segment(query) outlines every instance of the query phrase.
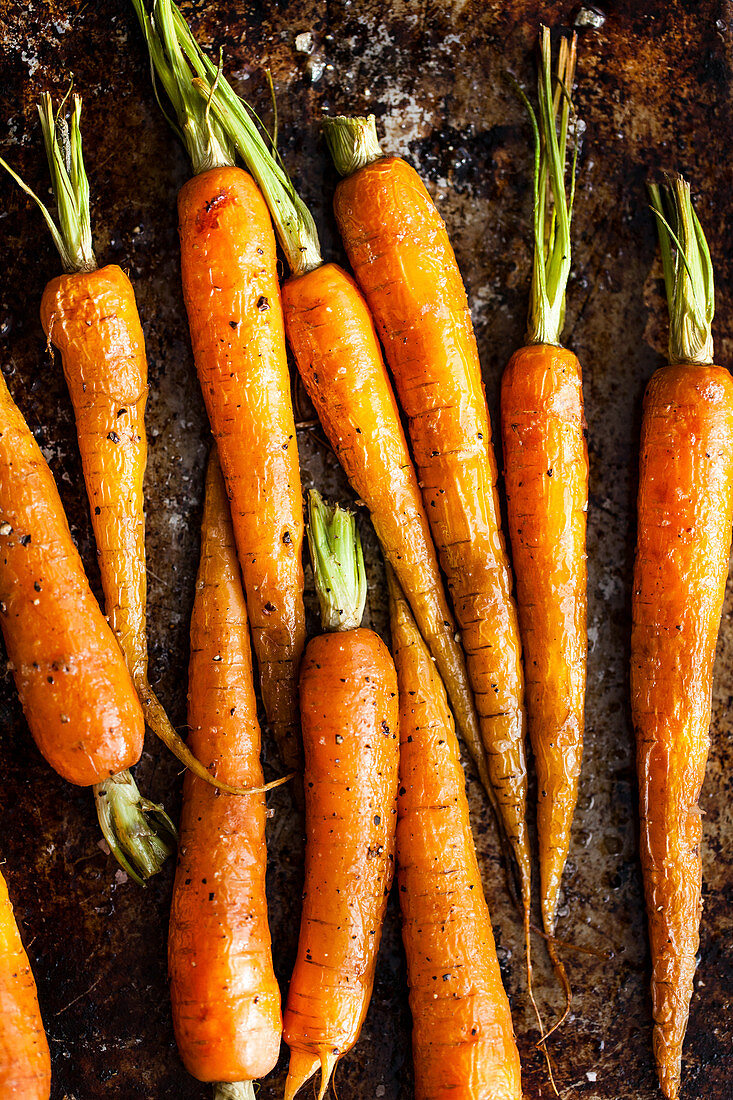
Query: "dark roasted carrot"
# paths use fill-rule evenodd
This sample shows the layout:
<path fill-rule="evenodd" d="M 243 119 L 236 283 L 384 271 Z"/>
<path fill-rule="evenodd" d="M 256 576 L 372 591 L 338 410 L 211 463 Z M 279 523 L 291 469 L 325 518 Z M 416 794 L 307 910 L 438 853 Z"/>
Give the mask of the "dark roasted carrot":
<path fill-rule="evenodd" d="M 220 1094 L 228 1099 L 253 1097 L 252 1081 L 270 1072 L 278 1058 L 282 1028 L 279 990 L 273 969 L 265 890 L 265 793 L 240 797 L 224 796 L 192 775 L 185 776 L 178 865 L 173 893 L 168 950 L 173 1015 L 178 1047 L 187 1069 L 201 1081 L 236 1082 Z M 202 528 L 202 547 L 191 626 L 191 654 L 189 674 L 189 745 L 212 773 L 233 786 L 258 788 L 263 782 L 247 612 L 224 484 L 215 451 L 209 462 Z"/>
<path fill-rule="evenodd" d="M 234 155 L 227 139 L 191 85 L 192 74 L 176 38 L 176 24 L 183 21 L 171 0 L 159 0 L 150 14 L 143 0 L 133 0 L 157 74 L 174 105 L 195 175 L 181 190 L 178 203 L 183 287 L 196 366 L 230 499 L 264 706 L 286 766 L 299 767 L 300 753 L 297 726 L 297 674 L 305 638 L 302 561 L 303 507 L 277 267 L 275 239 L 267 207 L 252 177 L 234 165 Z"/>
<path fill-rule="evenodd" d="M 142 750 L 144 730 L 143 714 L 120 648 L 92 593 L 71 535 L 52 474 L 33 436 L 0 375 L 0 622 L 9 660 L 29 728 L 42 754 L 63 777 L 75 784 L 92 786 L 136 763 Z"/>
<path fill-rule="evenodd" d="M 285 1097 L 289 1100 L 321 1068 L 319 1100 L 323 1098 L 336 1063 L 357 1041 L 370 999 L 382 924 L 393 873 L 398 769 L 398 700 L 395 668 L 386 646 L 374 632 L 360 627 L 366 595 L 364 564 L 353 517 L 341 509 L 325 506 L 317 494 L 311 494 L 309 542 L 324 626 L 329 632 L 311 640 L 306 648 L 300 678 L 300 705 L 305 756 L 306 842 L 305 882 L 298 954 L 290 985 L 284 1021 L 284 1036 L 291 1050 Z"/>
<path fill-rule="evenodd" d="M 48 1100 L 50 1095 L 51 1073 L 49 1049 L 40 1013 L 35 982 L 15 919 L 5 880 L 0 873 L 0 1096 L 5 1100 Z"/>
<path fill-rule="evenodd" d="M 398 676 L 400 709 L 400 750 L 397 840 L 397 869 L 413 1023 L 413 1053 L 416 1100 L 435 1100 L 446 1097 L 490 1097 L 494 1100 L 522 1100 L 520 1066 L 508 1000 L 503 986 L 469 820 L 464 775 L 453 721 L 444 688 L 393 572 L 388 568 L 392 646 Z"/>
<path fill-rule="evenodd" d="M 726 369 L 713 365 L 712 323 L 714 303 L 712 264 L 702 229 L 691 204 L 689 186 L 681 177 L 650 189 L 657 217 L 670 316 L 669 364 L 653 375 L 645 394 L 640 452 L 637 542 L 632 601 L 631 692 L 640 792 L 641 848 L 651 948 L 654 1049 L 661 1089 L 667 1100 L 676 1100 L 680 1090 L 682 1049 L 693 987 L 702 903 L 701 814 L 698 802 L 708 757 L 713 665 L 729 562 L 733 516 L 733 380 Z"/>

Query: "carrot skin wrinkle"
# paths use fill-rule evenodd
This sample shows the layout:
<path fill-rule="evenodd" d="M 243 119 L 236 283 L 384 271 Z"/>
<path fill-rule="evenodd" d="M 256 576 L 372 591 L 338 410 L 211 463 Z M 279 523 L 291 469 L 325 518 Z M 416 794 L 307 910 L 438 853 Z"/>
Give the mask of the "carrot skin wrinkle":
<path fill-rule="evenodd" d="M 542 915 L 545 932 L 553 936 L 562 874 L 568 854 L 582 759 L 587 647 L 586 519 L 588 499 L 588 461 L 580 365 L 573 353 L 551 345 L 530 345 L 514 354 L 502 379 L 501 412 L 508 522 L 516 577 L 518 610 L 524 651 L 528 723 L 537 774 L 538 794 L 538 832 Z"/>
<path fill-rule="evenodd" d="M 185 774 L 179 851 L 169 929 L 169 967 L 174 1025 L 180 1054 L 189 1072 L 202 1081 L 229 1082 L 251 1081 L 268 1073 L 277 1062 L 282 1028 L 279 989 L 274 975 L 265 891 L 265 795 L 226 796 L 189 773 Z M 260 742 L 246 609 L 228 503 L 222 475 L 214 452 L 209 464 L 202 530 L 202 548 L 191 627 L 191 655 L 189 673 L 189 741 L 194 751 L 216 776 L 233 786 L 261 786 Z"/>
<path fill-rule="evenodd" d="M 393 875 L 398 771 L 398 706 L 396 673 L 387 647 L 373 631 L 362 628 L 315 637 L 306 648 L 300 678 L 300 702 L 305 757 L 306 845 L 304 898 L 297 958 L 290 985 L 284 1020 L 284 1037 L 292 1052 L 285 1095 L 288 1100 L 321 1068 L 320 1098 L 325 1092 L 335 1064 L 357 1041 L 370 999 L 383 920 Z"/>
<path fill-rule="evenodd" d="M 295 426 L 292 409 L 274 235 L 266 204 L 251 176 L 237 167 L 222 167 L 201 173 L 182 187 L 179 197 L 182 280 L 195 362 L 229 496 L 265 710 L 287 769 L 301 768 L 297 707 L 297 674 L 305 639 L 302 560 L 303 510 Z"/>
<path fill-rule="evenodd" d="M 682 1049 L 694 979 L 702 902 L 702 821 L 698 803 L 708 755 L 713 666 L 729 562 L 733 516 L 733 381 L 726 369 L 710 365 L 677 364 L 659 369 L 651 379 L 645 396 L 641 438 L 637 544 L 632 601 L 631 692 L 640 794 L 641 847 L 652 962 L 653 1045 L 663 1094 L 670 1100 L 679 1096 Z"/>
<path fill-rule="evenodd" d="M 138 762 L 145 732 L 142 711 L 121 651 L 93 595 L 71 535 L 53 477 L 33 435 L 11 397 L 4 380 L 0 378 L 0 622 L 11 667 L 29 728 L 41 752 L 58 773 L 77 785 L 92 785 Z"/>
<path fill-rule="evenodd" d="M 14 916 L 5 880 L 0 873 L 0 1094 L 4 1100 L 49 1100 L 51 1077 L 50 1055 L 39 1007 L 35 982 Z"/>
<path fill-rule="evenodd" d="M 479 1097 L 489 1100 L 522 1100 L 520 1066 L 508 1000 L 504 990 L 470 825 L 464 775 L 452 717 L 444 688 L 401 592 L 392 578 L 390 582 L 390 615 L 393 650 L 398 674 L 400 706 L 400 782 L 398 800 L 397 869 L 413 1023 L 413 1052 L 416 1100 L 444 1100 L 454 1096 Z"/>

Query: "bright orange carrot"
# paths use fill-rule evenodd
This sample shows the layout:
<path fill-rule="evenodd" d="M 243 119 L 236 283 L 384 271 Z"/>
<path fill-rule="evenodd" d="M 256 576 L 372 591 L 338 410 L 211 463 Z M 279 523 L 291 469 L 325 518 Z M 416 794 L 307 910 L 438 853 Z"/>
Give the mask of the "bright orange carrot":
<path fill-rule="evenodd" d="M 0 873 L 0 1096 L 5 1100 L 48 1100 L 50 1094 L 51 1072 L 49 1049 L 40 1013 L 35 982 L 14 916 L 5 880 Z"/>
<path fill-rule="evenodd" d="M 120 649 L 92 593 L 70 533 L 53 477 L 34 437 L 10 395 L 4 379 L 0 375 L 0 622 L 9 660 L 29 728 L 42 754 L 63 777 L 75 784 L 92 786 L 136 763 L 142 750 L 144 730 L 142 711 Z"/>
<path fill-rule="evenodd" d="M 654 1049 L 661 1089 L 667 1100 L 676 1100 L 680 1090 L 682 1049 L 693 987 L 702 903 L 701 812 L 698 803 L 708 755 L 713 665 L 729 562 L 733 516 L 733 381 L 727 370 L 713 365 L 712 320 L 714 312 L 713 270 L 704 235 L 691 204 L 689 186 L 682 178 L 649 188 L 657 216 L 670 316 L 669 365 L 655 372 L 645 394 L 640 453 L 637 542 L 632 601 L 631 700 L 637 739 L 637 761 L 640 791 L 641 848 L 651 948 Z"/>
<path fill-rule="evenodd" d="M 200 78 L 195 83 L 261 187 L 293 276 L 282 286 L 286 328 L 300 373 L 331 442 L 357 493 L 369 508 L 386 555 L 397 573 L 417 620 L 443 676 L 462 735 L 476 757 L 483 778 L 488 783 L 487 768 L 465 662 L 447 604 L 419 489 L 369 310 L 354 281 L 337 265 L 323 263 L 314 221 L 270 151 L 244 103 L 201 52 L 179 14 L 176 31 Z"/>
<path fill-rule="evenodd" d="M 366 594 L 364 565 L 354 519 L 340 508 L 328 508 L 314 492 L 310 498 L 309 544 L 326 633 L 308 642 L 300 676 L 300 702 L 305 758 L 306 830 L 307 837 L 303 909 L 297 958 L 289 990 L 283 1032 L 291 1051 L 285 1097 L 289 1100 L 321 1068 L 319 1100 L 323 1099 L 336 1063 L 357 1041 L 370 999 L 383 920 L 393 874 L 398 768 L 398 700 L 395 668 L 386 646 L 374 632 L 360 627 Z"/>
<path fill-rule="evenodd" d="M 279 989 L 273 970 L 265 888 L 265 793 L 241 797 L 224 796 L 189 773 L 185 778 L 179 852 L 169 930 L 169 966 L 174 1024 L 179 1050 L 189 1072 L 202 1081 L 235 1082 L 220 1097 L 253 1098 L 252 1081 L 270 1072 L 277 1060 L 282 1029 Z M 217 777 L 236 787 L 260 787 L 263 782 L 247 614 L 224 483 L 214 451 L 209 463 L 202 527 L 202 548 L 191 627 L 191 656 L 189 674 L 189 744 Z"/>
<path fill-rule="evenodd" d="M 398 676 L 400 708 L 400 750 L 397 841 L 397 869 L 413 1023 L 413 1049 L 416 1100 L 436 1100 L 449 1097 L 489 1097 L 493 1100 L 522 1100 L 520 1066 L 508 1000 L 503 986 L 469 820 L 464 775 L 453 721 L 444 688 L 392 571 L 388 568 L 392 645 Z"/>
<path fill-rule="evenodd" d="M 192 74 L 175 36 L 180 14 L 170 0 L 158 0 L 151 15 L 142 0 L 133 0 L 156 72 L 179 117 L 183 139 L 191 157 L 194 175 L 178 196 L 183 288 L 195 361 L 230 500 L 264 705 L 287 768 L 300 766 L 297 706 L 297 675 L 305 637 L 302 561 L 303 507 L 277 267 L 276 244 L 268 209 L 252 177 L 236 166 L 229 142 L 191 85 Z"/>
<path fill-rule="evenodd" d="M 586 516 L 588 504 L 588 465 L 581 368 L 575 355 L 560 346 L 571 257 L 570 222 L 573 195 L 568 203 L 564 183 L 566 150 L 576 52 L 576 38 L 561 38 L 556 83 L 553 91 L 549 29 L 540 28 L 539 125 L 532 116 L 537 141 L 534 189 L 534 256 L 527 345 L 513 355 L 502 379 L 501 416 L 508 519 L 516 578 L 519 613 L 525 659 L 529 729 L 536 764 L 538 793 L 537 817 L 542 915 L 549 951 L 565 991 L 564 1020 L 570 1008 L 571 990 L 553 938 L 563 871 L 568 854 L 582 759 L 587 646 Z"/>

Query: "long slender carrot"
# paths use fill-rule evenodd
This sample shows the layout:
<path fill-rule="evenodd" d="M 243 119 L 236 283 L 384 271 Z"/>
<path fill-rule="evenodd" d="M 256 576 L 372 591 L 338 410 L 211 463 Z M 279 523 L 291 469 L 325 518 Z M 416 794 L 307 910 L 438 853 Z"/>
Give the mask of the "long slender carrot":
<path fill-rule="evenodd" d="M 273 969 L 265 890 L 265 800 L 263 792 L 240 798 L 223 795 L 192 775 L 185 776 L 179 857 L 173 893 L 168 954 L 174 1024 L 179 1050 L 187 1069 L 200 1080 L 223 1083 L 218 1097 L 253 1099 L 252 1081 L 268 1073 L 277 1061 L 282 1030 L 279 990 Z M 212 452 L 207 475 L 201 554 L 191 626 L 191 656 L 189 674 L 189 742 L 197 757 L 206 761 L 213 773 L 235 787 L 260 787 L 263 782 L 247 614 L 228 503 L 216 452 Z"/>
<path fill-rule="evenodd" d="M 540 30 L 539 125 L 532 114 L 537 144 L 534 187 L 534 253 L 527 344 L 512 356 L 501 382 L 501 420 L 508 516 L 525 661 L 529 731 L 536 765 L 538 794 L 537 818 L 542 916 L 549 952 L 565 992 L 565 1009 L 556 1027 L 568 1016 L 572 991 L 553 939 L 562 876 L 568 853 L 582 758 L 587 646 L 586 518 L 588 503 L 588 462 L 580 362 L 560 345 L 571 259 L 570 224 L 573 197 L 566 199 L 564 180 L 568 130 L 576 52 L 576 37 L 560 39 L 556 84 L 553 91 L 550 31 L 544 26 Z"/>
<path fill-rule="evenodd" d="M 48 1100 L 50 1095 L 51 1075 L 50 1055 L 39 1007 L 36 986 L 26 953 L 21 940 L 5 880 L 0 873 L 0 1096 L 5 1100 Z"/>
<path fill-rule="evenodd" d="M 284 1036 L 291 1050 L 285 1098 L 289 1100 L 321 1068 L 318 1098 L 322 1100 L 337 1061 L 356 1043 L 368 1007 L 384 915 L 393 874 L 398 770 L 398 704 L 396 672 L 388 650 L 376 633 L 360 626 L 366 595 L 364 564 L 354 518 L 339 508 L 328 508 L 314 492 L 310 497 L 309 543 L 325 633 L 309 641 L 300 676 L 300 704 L 305 755 L 306 849 L 304 897 L 297 959 L 290 985 L 284 1021 Z"/>
<path fill-rule="evenodd" d="M 41 753 L 62 777 L 80 786 L 98 783 L 136 763 L 142 750 L 144 731 L 142 710 L 118 644 L 93 595 L 71 536 L 53 477 L 35 439 L 9 393 L 4 379 L 0 374 L 0 623 L 10 664 L 29 728 Z"/>
<path fill-rule="evenodd" d="M 264 705 L 286 767 L 300 767 L 297 704 L 297 675 L 305 637 L 302 560 L 303 506 L 277 266 L 275 237 L 267 207 L 252 177 L 234 164 L 234 154 L 227 138 L 191 85 L 191 71 L 176 37 L 177 8 L 167 0 L 157 0 L 150 14 L 143 0 L 133 0 L 154 69 L 175 109 L 195 174 L 180 191 L 178 203 L 183 287 L 196 366 L 230 501 Z"/>
<path fill-rule="evenodd" d="M 416 1100 L 433 1100 L 438 1097 L 490 1097 L 494 1100 L 522 1100 L 519 1059 L 508 1000 L 503 986 L 470 825 L 464 777 L 454 725 L 445 690 L 392 571 L 388 566 L 392 646 L 398 676 L 400 709 L 400 750 L 397 840 L 397 869 L 413 1023 L 413 1053 Z"/>
<path fill-rule="evenodd" d="M 354 281 L 336 264 L 323 264 L 314 221 L 268 147 L 244 103 L 198 47 L 181 15 L 174 5 L 176 32 L 197 76 L 196 86 L 260 185 L 293 276 L 282 286 L 286 328 L 300 373 L 328 435 L 357 493 L 369 508 L 384 551 L 397 572 L 417 620 L 443 675 L 461 732 L 476 757 L 483 778 L 488 782 L 485 758 L 465 662 L 447 604 L 419 490 L 369 310 Z"/>
<path fill-rule="evenodd" d="M 670 317 L 669 365 L 655 372 L 646 391 L 641 433 L 637 541 L 632 600 L 631 692 L 640 794 L 641 846 L 652 963 L 653 1044 L 661 1089 L 667 1100 L 676 1100 L 680 1090 L 682 1049 L 693 987 L 702 903 L 701 814 L 698 803 L 708 756 L 713 664 L 729 562 L 733 516 L 733 380 L 726 369 L 713 365 L 711 325 L 714 312 L 713 270 L 704 234 L 691 203 L 689 185 L 679 176 L 649 188 L 657 218 Z"/>

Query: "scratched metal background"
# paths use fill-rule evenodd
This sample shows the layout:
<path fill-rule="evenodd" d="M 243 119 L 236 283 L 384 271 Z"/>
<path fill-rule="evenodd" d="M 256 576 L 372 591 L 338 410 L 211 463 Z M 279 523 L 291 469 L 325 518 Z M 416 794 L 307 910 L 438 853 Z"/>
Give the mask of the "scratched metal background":
<path fill-rule="evenodd" d="M 649 969 L 637 851 L 637 811 L 627 690 L 629 607 L 638 435 L 642 389 L 661 359 L 663 311 L 643 182 L 649 166 L 679 167 L 693 179 L 717 270 L 717 359 L 733 363 L 733 211 L 729 149 L 733 133 L 733 6 L 724 0 L 620 0 L 605 7 L 605 25 L 581 37 L 577 102 L 584 124 L 566 338 L 583 362 L 591 457 L 589 528 L 589 667 L 586 756 L 558 932 L 579 946 L 613 953 L 608 960 L 568 951 L 575 1012 L 552 1047 L 562 1093 L 594 1100 L 651 1100 L 657 1095 L 650 1049 Z M 501 369 L 523 337 L 530 259 L 529 131 L 503 73 L 533 81 L 532 46 L 540 15 L 554 27 L 574 21 L 578 4 L 524 0 L 283 0 L 275 3 L 193 0 L 183 6 L 206 47 L 224 46 L 235 82 L 267 118 L 270 107 L 262 67 L 271 66 L 279 99 L 282 151 L 300 189 L 314 209 L 327 258 L 343 258 L 329 208 L 335 180 L 318 128 L 323 111 L 376 112 L 385 149 L 407 156 L 424 176 L 447 222 L 470 295 L 492 412 Z M 43 89 L 62 94 L 72 73 L 86 100 L 85 135 L 97 256 L 130 270 L 142 315 L 150 363 L 148 513 L 150 649 L 153 676 L 177 726 L 184 728 L 187 643 L 208 432 L 191 358 L 178 277 L 175 195 L 190 169 L 155 102 L 134 14 L 127 0 L 0 0 L 0 144 L 3 154 L 43 193 L 48 181 L 33 104 Z M 63 783 L 41 760 L 25 728 L 11 679 L 0 679 L 1 856 L 35 970 L 54 1063 L 54 1100 L 203 1100 L 210 1090 L 187 1076 L 176 1056 L 168 1003 L 164 949 L 173 865 L 144 891 L 129 883 L 100 848 L 91 795 Z M 55 472 L 76 538 L 96 587 L 98 578 L 70 406 L 60 369 L 46 355 L 37 311 L 43 286 L 59 267 L 42 219 L 4 176 L 0 180 L 0 366 Z M 729 595 L 720 640 L 713 711 L 713 745 L 703 797 L 705 898 L 701 953 L 686 1047 L 684 1081 L 687 1100 L 725 1100 L 733 1091 L 732 751 L 733 633 Z M 373 996 L 360 1044 L 338 1069 L 341 1096 L 408 1100 L 412 1095 L 408 1007 L 396 909 L 391 906 Z M 527 1098 L 550 1096 L 525 993 L 518 918 L 508 899 L 493 824 L 480 790 L 471 776 L 473 819 L 504 976 L 512 1001 Z M 276 968 L 286 990 L 297 930 L 301 830 L 286 793 L 272 795 L 269 887 Z M 178 814 L 180 781 L 178 765 L 149 739 L 138 774 L 142 787 Z M 307 431 L 300 436 L 304 482 L 349 495 L 332 458 Z M 537 990 L 549 1015 L 559 1003 L 539 939 L 536 943 Z M 372 623 L 385 626 L 380 567 L 372 539 Z M 284 1057 L 261 1091 L 263 1100 L 283 1095 Z"/>

